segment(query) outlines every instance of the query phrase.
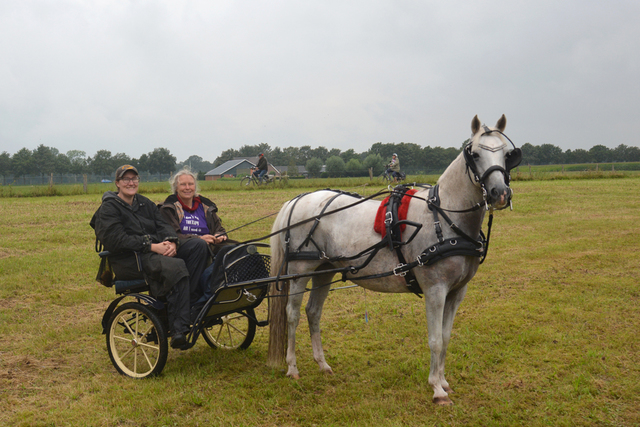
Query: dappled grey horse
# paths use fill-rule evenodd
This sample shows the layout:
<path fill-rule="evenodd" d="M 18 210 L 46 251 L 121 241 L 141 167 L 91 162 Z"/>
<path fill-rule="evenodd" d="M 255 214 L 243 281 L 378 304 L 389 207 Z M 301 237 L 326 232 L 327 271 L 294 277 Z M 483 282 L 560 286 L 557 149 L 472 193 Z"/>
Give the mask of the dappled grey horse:
<path fill-rule="evenodd" d="M 481 124 L 476 115 L 472 122 L 472 137 L 461 153 L 448 167 L 437 182 L 438 193 L 429 188 L 421 188 L 414 194 L 407 213 L 407 220 L 423 225 L 408 244 L 410 226 L 402 235 L 401 256 L 413 262 L 410 270 L 417 285 L 413 290 L 424 295 L 428 328 L 428 341 L 431 354 L 429 382 L 434 392 L 433 401 L 438 404 L 452 404 L 448 396 L 452 390 L 444 375 L 445 358 L 455 314 L 466 293 L 468 283 L 476 273 L 487 244 L 481 229 L 486 210 L 501 209 L 510 205 L 512 192 L 509 186 L 509 170 L 519 163 L 522 153 L 503 135 L 507 120 L 503 114 L 494 129 Z M 322 271 L 352 266 L 360 260 L 344 258 L 361 252 L 381 242 L 381 235 L 374 232 L 373 225 L 380 201 L 369 200 L 336 213 L 323 216 L 320 221 L 307 222 L 271 238 L 272 267 L 276 274 L 307 274 L 313 271 L 312 287 L 306 307 L 314 358 L 323 372 L 334 373 L 325 359 L 321 341 L 320 321 L 323 305 L 336 271 Z M 392 293 L 411 292 L 406 276 L 387 273 L 398 270 L 398 252 L 385 248 L 378 251 L 366 266 L 354 273 L 349 272 L 346 278 L 359 286 L 374 291 Z M 274 232 L 295 223 L 318 215 L 331 202 L 327 212 L 352 204 L 355 198 L 330 191 L 319 191 L 301 196 L 284 204 L 273 226 Z M 288 366 L 287 377 L 299 378 L 295 350 L 296 333 L 304 291 L 310 276 L 290 280 L 288 302 L 286 306 L 287 336 L 286 362 Z M 470 248 L 465 252 L 457 252 L 431 263 L 428 258 L 429 251 L 444 252 L 463 242 Z M 307 246 L 311 236 L 314 249 L 320 256 L 297 257 L 290 255 L 298 248 Z M 433 206 L 436 194 L 438 207 Z"/>

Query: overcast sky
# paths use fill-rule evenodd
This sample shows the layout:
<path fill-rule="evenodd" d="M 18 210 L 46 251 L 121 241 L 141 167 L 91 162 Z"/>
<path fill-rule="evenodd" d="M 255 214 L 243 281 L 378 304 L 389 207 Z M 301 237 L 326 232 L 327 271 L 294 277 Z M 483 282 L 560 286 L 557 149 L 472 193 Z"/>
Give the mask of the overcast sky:
<path fill-rule="evenodd" d="M 425 146 L 459 147 L 469 135 L 473 115 L 492 126 L 504 112 L 507 118 L 506 134 L 518 145 L 551 143 L 564 149 L 589 148 L 599 143 L 612 148 L 622 144 L 639 146 L 640 122 L 640 1 L 573 0 L 404 1 L 400 0 L 238 1 L 0 0 L 0 150 L 13 154 L 24 146 L 32 150 L 41 144 L 63 151 L 82 150 L 91 156 L 101 148 L 135 157 L 164 146 L 181 161 L 194 154 L 212 162 L 223 150 L 262 143 L 282 147 L 306 145 L 365 151 L 375 142 L 410 142 Z"/>

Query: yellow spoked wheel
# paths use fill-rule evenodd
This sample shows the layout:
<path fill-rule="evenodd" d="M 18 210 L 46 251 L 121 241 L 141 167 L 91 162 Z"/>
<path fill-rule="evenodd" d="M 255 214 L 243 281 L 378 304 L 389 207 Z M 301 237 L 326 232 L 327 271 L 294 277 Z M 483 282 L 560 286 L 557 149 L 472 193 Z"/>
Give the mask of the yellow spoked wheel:
<path fill-rule="evenodd" d="M 113 365 L 122 374 L 134 378 L 143 378 L 159 374 L 163 369 L 166 363 L 168 354 L 167 333 L 157 314 L 145 305 L 135 302 L 131 302 L 122 305 L 115 310 L 109 321 L 106 338 L 109 355 Z"/>
<path fill-rule="evenodd" d="M 248 309 L 243 312 L 232 313 L 221 318 L 221 323 L 203 329 L 202 334 L 206 342 L 213 348 L 217 348 L 226 350 L 245 349 L 249 347 L 254 339 L 256 328 L 256 323 L 252 320 L 256 317 L 253 309 Z"/>

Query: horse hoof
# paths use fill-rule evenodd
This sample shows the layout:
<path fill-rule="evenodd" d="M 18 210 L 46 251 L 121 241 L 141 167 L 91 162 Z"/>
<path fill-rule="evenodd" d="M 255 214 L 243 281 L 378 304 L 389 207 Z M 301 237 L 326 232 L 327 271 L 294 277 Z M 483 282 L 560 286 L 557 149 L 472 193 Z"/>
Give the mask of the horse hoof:
<path fill-rule="evenodd" d="M 299 374 L 288 374 L 287 376 L 292 379 L 297 380 L 301 379 L 300 378 Z"/>
<path fill-rule="evenodd" d="M 444 396 L 442 397 L 434 397 L 433 399 L 433 403 L 440 406 L 450 406 L 454 404 L 448 396 Z"/>

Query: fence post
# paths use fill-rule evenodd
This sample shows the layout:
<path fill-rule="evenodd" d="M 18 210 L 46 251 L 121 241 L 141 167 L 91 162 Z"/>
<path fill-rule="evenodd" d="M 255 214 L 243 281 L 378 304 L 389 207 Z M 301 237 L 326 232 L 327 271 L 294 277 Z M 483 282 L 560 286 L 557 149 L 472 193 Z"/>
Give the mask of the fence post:
<path fill-rule="evenodd" d="M 49 185 L 49 190 L 51 191 L 53 187 L 53 173 L 50 174 Z"/>
<path fill-rule="evenodd" d="M 83 174 L 83 189 L 85 194 L 89 193 L 88 192 L 88 183 L 87 174 Z"/>
<path fill-rule="evenodd" d="M 373 167 L 369 167 L 368 169 L 370 180 L 371 182 L 373 179 Z"/>

